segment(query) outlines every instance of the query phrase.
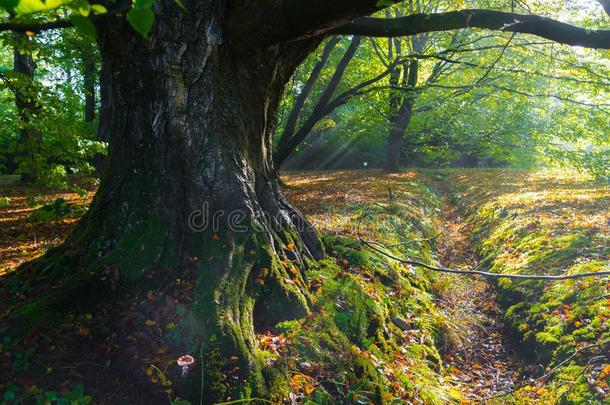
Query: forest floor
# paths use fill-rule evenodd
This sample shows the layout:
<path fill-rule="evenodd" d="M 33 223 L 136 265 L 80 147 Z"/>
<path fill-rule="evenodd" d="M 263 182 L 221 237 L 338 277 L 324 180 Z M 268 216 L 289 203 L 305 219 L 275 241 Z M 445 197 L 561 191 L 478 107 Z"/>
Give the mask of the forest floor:
<path fill-rule="evenodd" d="M 456 283 L 454 275 L 442 275 L 438 277 L 446 279 L 455 286 L 440 297 L 439 308 L 451 318 L 459 319 L 470 327 L 467 336 L 458 343 L 457 347 L 449 348 L 443 352 L 444 366 L 456 388 L 467 401 L 482 402 L 512 393 L 518 378 L 517 370 L 522 368 L 511 349 L 503 330 L 502 312 L 498 305 L 495 290 L 491 284 L 480 276 L 464 277 Z M 469 226 L 455 206 L 449 200 L 444 189 L 442 220 L 444 233 L 439 237 L 438 258 L 442 266 L 455 269 L 477 269 L 479 264 L 477 256 L 473 250 Z"/>
<path fill-rule="evenodd" d="M 385 401 L 396 403 L 559 403 L 603 403 L 610 395 L 610 348 L 608 342 L 610 319 L 610 282 L 606 279 L 552 283 L 499 283 L 481 278 L 432 273 L 408 266 L 398 266 L 382 257 L 366 258 L 352 247 L 343 249 L 339 243 L 337 250 L 329 252 L 337 273 L 311 274 L 312 280 L 327 281 L 316 293 L 322 309 L 319 316 L 333 315 L 327 321 L 352 331 L 361 329 L 362 318 L 346 318 L 346 313 L 357 313 L 360 300 L 368 300 L 362 313 L 390 315 L 378 336 L 396 336 L 381 344 L 368 336 L 347 335 L 355 344 L 342 349 L 381 370 L 389 388 Z M 610 188 L 585 179 L 510 171 L 409 172 L 384 176 L 375 171 L 291 173 L 285 177 L 287 196 L 323 234 L 352 238 L 352 242 L 364 237 L 400 247 L 390 252 L 405 257 L 427 256 L 423 260 L 452 268 L 531 273 L 595 271 L 608 268 L 610 261 Z M 21 264 L 35 258 L 62 241 L 90 202 L 95 190 L 93 183 L 81 184 L 82 194 L 21 185 L 12 178 L 0 178 L 0 303 L 26 299 L 28 285 L 5 283 L 2 278 Z M 270 355 L 292 358 L 295 365 L 289 385 L 302 401 L 332 390 L 319 379 L 337 380 L 336 371 L 322 371 L 325 362 L 314 363 L 288 341 L 317 339 L 304 323 L 291 334 L 259 335 L 259 344 Z M 0 382 L 0 395 L 19 388 L 31 394 L 38 393 L 44 381 L 25 377 L 37 353 L 6 340 L 0 343 L 0 375 L 5 365 L 17 384 Z M 396 287 L 384 286 L 383 266 L 404 272 Z M 345 403 L 362 401 L 367 395 L 342 392 Z M 86 315 L 76 334 L 94 335 Z M 72 390 L 70 395 L 83 396 L 82 389 L 66 383 L 59 390 Z M 383 346 L 399 348 L 397 353 L 388 352 Z M 0 318 L 10 307 L 0 305 Z"/>

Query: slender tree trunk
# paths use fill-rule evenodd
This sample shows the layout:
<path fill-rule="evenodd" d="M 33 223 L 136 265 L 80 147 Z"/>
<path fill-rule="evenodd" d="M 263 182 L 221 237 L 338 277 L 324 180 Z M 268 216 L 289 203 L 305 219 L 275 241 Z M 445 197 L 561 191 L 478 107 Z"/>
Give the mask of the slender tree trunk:
<path fill-rule="evenodd" d="M 82 60 L 83 64 L 84 93 L 85 97 L 84 114 L 84 121 L 90 123 L 95 121 L 96 103 L 96 99 L 95 95 L 96 91 L 96 78 L 97 74 L 95 61 L 92 55 L 86 52 L 83 52 Z"/>
<path fill-rule="evenodd" d="M 299 116 L 303 107 L 315 85 L 319 76 L 327 62 L 332 52 L 336 46 L 342 39 L 338 36 L 334 36 L 329 39 L 322 52 L 318 61 L 312 70 L 305 84 L 297 97 L 288 117 L 284 130 L 280 138 L 280 142 L 291 137 L 294 133 Z"/>
<path fill-rule="evenodd" d="M 42 140 L 40 131 L 35 127 L 34 118 L 37 107 L 37 103 L 36 90 L 34 84 L 34 74 L 36 66 L 32 56 L 28 51 L 20 49 L 22 47 L 18 45 L 14 49 L 14 71 L 20 75 L 20 84 L 15 95 L 16 105 L 21 122 L 20 136 L 17 154 L 17 159 L 21 175 L 21 181 L 26 182 L 35 182 L 39 176 L 37 172 L 37 161 L 41 158 L 40 153 Z M 27 44 L 28 38 L 23 34 L 14 34 L 19 36 L 19 41 Z"/>
<path fill-rule="evenodd" d="M 328 106 L 349 64 L 355 55 L 361 42 L 361 37 L 355 35 L 351 41 L 349 46 L 345 53 L 339 62 L 333 75 L 317 101 L 311 114 L 299 129 L 295 133 L 285 134 L 290 136 L 283 136 L 278 143 L 274 160 L 275 164 L 278 168 L 307 136 L 318 121 L 328 114 Z"/>
<path fill-rule="evenodd" d="M 109 136 L 109 151 L 100 186 L 87 214 L 62 246 L 35 264 L 45 268 L 46 283 L 56 285 L 43 300 L 46 311 L 66 311 L 76 299 L 80 306 L 118 291 L 129 291 L 129 296 L 145 296 L 148 289 L 175 288 L 174 279 L 193 279 L 192 302 L 188 315 L 177 326 L 176 346 L 184 353 L 218 350 L 226 357 L 238 356 L 240 371 L 238 383 L 266 397 L 270 386 L 262 375 L 266 365 L 255 356 L 254 323 L 271 324 L 305 314 L 310 300 L 303 276 L 293 274 L 294 266 L 303 271 L 309 259 L 321 258 L 323 251 L 316 233 L 306 220 L 282 195 L 275 177 L 272 156 L 272 140 L 276 112 L 284 86 L 303 59 L 320 43 L 316 39 L 253 51 L 248 44 L 231 42 L 223 37 L 223 16 L 218 1 L 189 2 L 187 13 L 168 1 L 155 3 L 156 21 L 149 39 L 140 38 L 122 17 L 109 18 L 97 27 L 102 59 L 102 131 Z M 205 362 L 207 401 L 223 401 L 231 389 L 210 377 L 224 373 Z M 28 305 L 13 312 L 6 326 L 24 329 L 49 326 L 52 316 L 27 322 Z M 199 370 L 184 379 L 179 378 L 176 389 L 181 396 L 192 397 L 201 385 Z M 262 307 L 255 316 L 254 305 Z"/>
<path fill-rule="evenodd" d="M 416 98 L 416 94 L 415 87 L 417 83 L 419 66 L 417 60 L 413 60 L 409 65 L 405 91 L 408 93 L 403 98 L 399 110 L 392 116 L 391 127 L 388 137 L 386 155 L 386 160 L 384 166 L 384 170 L 388 172 L 396 172 L 400 171 L 400 158 L 402 150 L 406 142 L 404 134 L 410 123 Z"/>
<path fill-rule="evenodd" d="M 84 114 L 85 122 L 91 123 L 95 122 L 96 116 L 96 80 L 98 80 L 98 75 L 95 57 L 90 51 L 86 50 L 83 53 L 83 73 L 84 79 L 85 101 Z M 100 85 L 100 106 L 96 140 L 102 142 L 108 142 L 108 127 L 110 120 L 109 112 L 110 96 L 110 85 Z M 98 177 L 102 174 L 105 158 L 105 154 L 96 154 L 93 158 L 94 174 Z M 100 84 L 103 81 L 107 83 L 111 83 L 111 73 L 107 67 L 102 66 L 99 76 Z"/>

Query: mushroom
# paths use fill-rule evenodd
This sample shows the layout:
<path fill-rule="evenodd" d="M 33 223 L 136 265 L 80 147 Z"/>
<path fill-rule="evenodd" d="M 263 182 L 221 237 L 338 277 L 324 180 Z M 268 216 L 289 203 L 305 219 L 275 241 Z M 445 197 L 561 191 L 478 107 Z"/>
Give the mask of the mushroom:
<path fill-rule="evenodd" d="M 195 363 L 195 360 L 193 356 L 189 355 L 184 355 L 177 359 L 177 364 L 182 370 L 182 377 L 184 377 L 188 374 L 189 367 Z"/>

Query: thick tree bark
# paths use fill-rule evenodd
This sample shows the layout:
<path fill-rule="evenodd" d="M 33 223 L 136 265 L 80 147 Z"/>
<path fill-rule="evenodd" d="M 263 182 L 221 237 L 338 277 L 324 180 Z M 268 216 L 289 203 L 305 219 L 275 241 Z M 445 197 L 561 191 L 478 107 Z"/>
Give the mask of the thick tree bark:
<path fill-rule="evenodd" d="M 20 75 L 20 83 L 15 94 L 15 100 L 18 113 L 21 122 L 20 135 L 17 157 L 18 162 L 21 173 L 21 182 L 35 182 L 39 176 L 36 169 L 38 167 L 37 160 L 40 159 L 40 152 L 42 140 L 40 132 L 33 121 L 37 106 L 36 90 L 34 84 L 34 73 L 36 69 L 36 65 L 30 51 L 19 49 L 26 46 L 17 45 L 14 49 L 14 71 Z M 28 39 L 25 34 L 16 34 L 20 42 L 27 43 Z"/>
<path fill-rule="evenodd" d="M 176 345 L 189 354 L 215 348 L 227 357 L 239 356 L 242 389 L 246 382 L 256 394 L 268 395 L 263 362 L 255 356 L 254 308 L 257 304 L 267 324 L 302 315 L 308 310 L 309 298 L 303 275 L 298 276 L 302 283 L 294 283 L 293 266 L 305 271 L 309 260 L 321 258 L 323 251 L 317 235 L 303 216 L 283 197 L 275 177 L 271 151 L 276 112 L 284 85 L 304 58 L 320 43 L 317 39 L 259 50 L 244 43 L 228 41 L 223 35 L 223 13 L 216 1 L 191 2 L 187 14 L 170 1 L 156 3 L 156 21 L 149 39 L 140 38 L 123 18 L 113 18 L 98 24 L 98 36 L 102 57 L 102 130 L 109 135 L 109 152 L 100 187 L 87 213 L 63 245 L 39 261 L 47 284 L 56 284 L 41 300 L 48 311 L 68 311 L 75 299 L 78 305 L 102 299 L 105 291 L 128 290 L 137 296 L 149 289 L 165 288 L 164 279 L 193 278 L 193 300 L 188 317 L 177 327 L 182 331 Z M 52 316 L 20 323 L 31 315 L 32 302 L 10 314 L 7 328 L 14 331 L 49 326 Z M 187 397 L 199 389 L 199 372 L 191 379 L 181 380 L 177 391 Z M 224 401 L 225 394 L 208 377 L 206 400 Z M 263 286 L 257 280 L 263 270 L 267 278 Z M 212 365 L 204 364 L 208 376 Z"/>

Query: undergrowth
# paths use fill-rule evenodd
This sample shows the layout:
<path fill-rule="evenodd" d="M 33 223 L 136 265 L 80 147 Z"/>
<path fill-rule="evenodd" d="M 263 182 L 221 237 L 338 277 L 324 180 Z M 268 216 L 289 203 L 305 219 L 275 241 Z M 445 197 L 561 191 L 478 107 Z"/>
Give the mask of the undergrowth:
<path fill-rule="evenodd" d="M 438 230 L 437 215 L 440 211 L 440 201 L 436 192 L 411 173 L 395 176 L 354 176 L 360 185 L 351 189 L 352 174 L 338 172 L 324 175 L 335 177 L 324 181 L 331 185 L 336 199 L 329 201 L 324 212 L 312 204 L 317 210 L 309 213 L 315 225 L 322 230 L 329 257 L 308 273 L 308 280 L 317 305 L 315 311 L 309 317 L 279 325 L 285 339 L 294 343 L 286 347 L 285 352 L 267 353 L 269 361 L 290 373 L 291 387 L 296 395 L 308 398 L 309 404 L 364 403 L 414 403 L 439 404 L 459 400 L 459 394 L 451 390 L 443 380 L 441 358 L 438 347 L 441 339 L 438 332 L 449 327 L 442 324 L 448 321 L 435 305 L 431 276 L 418 269 L 399 264 L 364 247 L 358 239 L 370 238 L 392 246 L 392 253 L 430 260 L 433 250 L 431 238 Z M 308 195 L 308 185 L 301 185 L 288 194 Z M 319 182 L 308 180 L 313 187 L 324 186 Z M 307 208 L 309 201 L 303 200 L 302 205 Z M 263 338 L 263 349 L 268 341 Z"/>

